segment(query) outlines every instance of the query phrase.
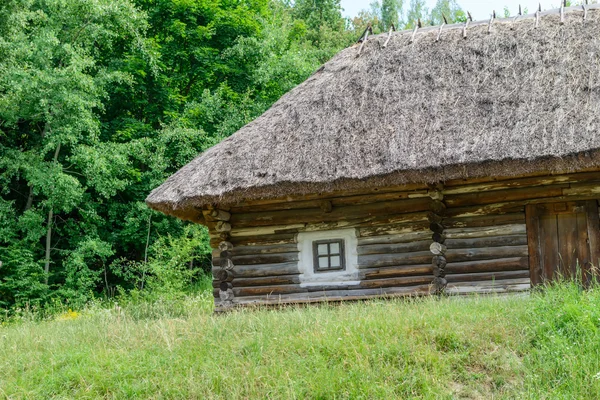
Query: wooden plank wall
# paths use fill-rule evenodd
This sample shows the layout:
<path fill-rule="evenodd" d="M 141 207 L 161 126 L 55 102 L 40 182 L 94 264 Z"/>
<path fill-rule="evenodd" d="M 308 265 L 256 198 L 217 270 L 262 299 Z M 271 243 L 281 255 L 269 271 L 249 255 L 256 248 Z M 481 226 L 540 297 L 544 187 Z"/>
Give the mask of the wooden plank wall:
<path fill-rule="evenodd" d="M 420 183 L 396 188 L 380 188 L 360 193 L 352 192 L 327 196 L 318 195 L 240 204 L 227 209 L 230 229 L 223 232 L 218 220 L 210 217 L 211 210 L 205 210 L 204 215 L 211 232 L 215 273 L 222 264 L 218 244 L 224 240 L 229 241 L 233 248 L 226 253 L 234 264 L 231 285 L 235 304 L 311 301 L 323 299 L 351 299 L 385 294 L 396 295 L 430 293 L 433 278 L 431 245 L 432 239 L 428 217 L 432 202 L 430 188 Z M 600 198 L 600 172 L 588 172 L 578 174 L 489 181 L 484 179 L 446 182 L 442 189 L 445 210 L 443 219 L 447 264 L 445 270 L 448 293 L 459 293 L 524 290 L 529 288 L 529 271 L 524 209 L 526 204 L 579 199 Z M 297 265 L 298 257 L 297 232 L 352 228 L 357 231 L 360 284 L 344 288 L 320 286 L 301 287 Z M 219 304 L 219 281 L 215 278 L 215 296 Z"/>

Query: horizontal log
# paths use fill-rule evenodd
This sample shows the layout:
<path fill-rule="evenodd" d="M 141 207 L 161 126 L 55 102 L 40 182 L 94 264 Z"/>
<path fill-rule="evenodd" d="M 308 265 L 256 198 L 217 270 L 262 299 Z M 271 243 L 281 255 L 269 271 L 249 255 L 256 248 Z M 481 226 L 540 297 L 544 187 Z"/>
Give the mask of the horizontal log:
<path fill-rule="evenodd" d="M 445 200 L 447 206 L 453 208 L 471 205 L 475 205 L 499 203 L 512 202 L 521 200 L 536 199 L 561 196 L 563 195 L 563 188 L 568 188 L 569 184 L 560 184 L 556 185 L 518 188 L 513 188 L 505 190 L 484 191 L 451 195 L 446 195 Z"/>
<path fill-rule="evenodd" d="M 468 193 L 476 193 L 518 188 L 523 187 L 531 187 L 546 186 L 574 182 L 595 181 L 599 179 L 596 171 L 568 174 L 549 175 L 541 171 L 530 176 L 518 178 L 510 177 L 492 179 L 488 178 L 450 180 L 445 182 L 445 187 L 444 191 L 445 195 L 450 195 Z"/>
<path fill-rule="evenodd" d="M 479 293 L 484 294 L 517 292 L 529 290 L 531 286 L 529 278 L 519 278 L 515 279 L 493 280 L 488 281 L 468 282 L 453 283 L 448 285 L 444 293 L 453 294 L 464 294 Z"/>
<path fill-rule="evenodd" d="M 280 245 L 296 243 L 296 235 L 292 233 L 290 234 L 275 234 L 260 236 L 256 236 L 232 237 L 231 241 L 235 247 L 250 246 L 265 246 Z"/>
<path fill-rule="evenodd" d="M 525 244 L 521 246 L 507 246 L 486 248 L 468 249 L 449 249 L 446 253 L 446 258 L 449 264 L 455 262 L 459 262 L 476 260 L 499 259 L 517 257 L 524 257 L 528 255 L 528 248 Z"/>
<path fill-rule="evenodd" d="M 277 285 L 281 285 L 300 284 L 300 278 L 298 274 L 293 275 L 284 275 L 263 277 L 249 278 L 236 278 L 234 282 L 234 286 L 237 287 L 266 286 Z"/>
<path fill-rule="evenodd" d="M 235 266 L 234 271 L 236 279 L 241 278 L 247 278 L 260 277 L 273 276 L 297 274 L 299 273 L 298 268 L 298 262 L 289 262 L 287 263 L 260 265 L 255 265 Z"/>
<path fill-rule="evenodd" d="M 421 251 L 429 250 L 430 240 L 424 240 L 422 241 L 418 241 L 407 243 L 380 244 L 364 245 L 359 245 L 357 251 L 358 255 L 382 254 L 401 253 Z"/>
<path fill-rule="evenodd" d="M 428 251 L 423 251 L 419 252 L 404 253 L 392 254 L 380 254 L 360 256 L 358 258 L 358 268 L 362 269 L 367 268 L 372 268 L 390 266 L 407 265 L 426 264 L 431 261 L 431 253 Z"/>
<path fill-rule="evenodd" d="M 511 235 L 471 238 L 448 239 L 446 242 L 446 246 L 450 249 L 479 248 L 484 247 L 512 246 L 523 245 L 527 245 L 527 236 L 524 234 L 520 234 L 516 235 Z"/>
<path fill-rule="evenodd" d="M 459 274 L 483 272 L 498 272 L 505 271 L 528 270 L 529 266 L 528 257 L 513 257 L 511 258 L 507 258 L 487 260 L 483 260 L 451 263 L 446 265 L 445 272 L 451 274 Z"/>
<path fill-rule="evenodd" d="M 419 265 L 397 266 L 377 268 L 372 268 L 361 271 L 360 277 L 365 280 L 390 278 L 419 275 L 429 275 L 432 271 L 432 266 L 428 264 L 421 264 Z"/>
<path fill-rule="evenodd" d="M 521 202 L 496 203 L 483 205 L 474 205 L 461 207 L 451 208 L 448 209 L 445 215 L 445 220 L 450 219 L 470 218 L 494 215 L 513 214 L 524 214 L 525 205 L 525 201 Z"/>
<path fill-rule="evenodd" d="M 316 292 L 296 293 L 284 295 L 264 297 L 266 296 L 251 296 L 236 298 L 233 300 L 234 304 L 243 305 L 268 305 L 291 304 L 314 303 L 318 302 L 347 301 L 374 298 L 404 296 L 412 296 L 429 294 L 429 285 L 417 285 L 417 286 L 368 289 L 336 290 Z"/>
<path fill-rule="evenodd" d="M 228 252 L 232 256 L 261 255 L 266 254 L 272 254 L 283 253 L 298 252 L 298 245 L 295 243 L 288 244 L 279 245 L 257 246 L 241 246 L 233 248 Z M 214 250 L 212 254 L 215 256 L 219 257 L 221 256 L 218 250 Z"/>
<path fill-rule="evenodd" d="M 252 207 L 259 205 L 277 204 L 290 202 L 329 199 L 341 198 L 355 196 L 379 196 L 386 193 L 396 194 L 402 192 L 407 192 L 407 198 L 411 197 L 410 193 L 415 192 L 426 193 L 427 189 L 427 185 L 422 183 L 410 183 L 412 184 L 399 185 L 379 186 L 368 188 L 364 188 L 348 190 L 348 189 L 326 193 L 317 193 L 283 197 L 274 199 L 252 200 L 243 200 L 236 203 L 236 206 L 231 208 L 232 214 L 242 207 Z"/>
<path fill-rule="evenodd" d="M 449 283 L 466 282 L 482 281 L 491 280 L 495 280 L 500 281 L 506 279 L 529 278 L 529 270 L 519 270 L 517 271 L 511 271 L 489 272 L 478 273 L 458 274 L 446 274 L 446 278 Z"/>
<path fill-rule="evenodd" d="M 305 228 L 306 224 L 304 223 L 296 223 L 292 224 L 283 225 L 267 226 L 261 226 L 259 227 L 253 226 L 242 228 L 234 228 L 231 232 L 232 240 L 234 243 L 234 247 L 236 244 L 234 239 L 233 241 L 233 237 L 239 238 L 242 237 L 254 237 L 268 235 L 293 234 L 297 232 L 301 229 Z"/>
<path fill-rule="evenodd" d="M 563 195 L 568 196 L 590 195 L 594 195 L 596 197 L 600 197 L 600 180 L 592 183 L 571 183 L 568 188 L 563 189 Z"/>
<path fill-rule="evenodd" d="M 444 232 L 448 240 L 454 239 L 473 238 L 495 236 L 511 235 L 526 234 L 526 228 L 525 224 L 512 224 L 506 225 L 488 227 L 458 228 L 446 229 Z"/>
<path fill-rule="evenodd" d="M 423 221 L 410 224 L 396 224 L 392 225 L 380 226 L 363 227 L 359 228 L 359 236 L 363 238 L 366 237 L 379 236 L 390 235 L 405 234 L 413 232 L 417 232 L 425 230 L 428 230 L 429 223 L 426 221 Z M 429 236 L 431 233 L 429 230 Z"/>
<path fill-rule="evenodd" d="M 429 274 L 425 276 L 414 276 L 404 277 L 390 278 L 380 279 L 366 280 L 361 282 L 360 285 L 361 288 L 376 288 L 399 287 L 407 286 L 424 285 L 429 284 L 433 280 L 433 276 Z"/>
<path fill-rule="evenodd" d="M 307 289 L 302 287 L 298 284 L 291 285 L 284 285 L 266 286 L 244 287 L 233 287 L 233 292 L 236 297 L 247 296 L 255 296 L 259 295 L 266 296 L 271 296 L 294 293 L 299 293 L 308 292 Z"/>
<path fill-rule="evenodd" d="M 266 226 L 292 224 L 301 221 L 305 223 L 332 222 L 371 216 L 420 212 L 428 209 L 428 203 L 427 199 L 409 199 L 405 200 L 390 201 L 350 206 L 336 206 L 329 212 L 324 212 L 320 208 L 312 209 L 304 209 L 242 213 L 233 214 L 231 218 L 231 224 L 237 228 Z"/>
<path fill-rule="evenodd" d="M 490 227 L 499 225 L 516 224 L 525 224 L 525 215 L 524 208 L 521 212 L 495 215 L 483 215 L 472 217 L 466 217 L 448 218 L 444 219 L 444 225 L 446 229 L 466 227 Z"/>
<path fill-rule="evenodd" d="M 411 231 L 404 233 L 378 236 L 358 237 L 358 246 L 366 246 L 378 244 L 387 244 L 406 243 L 418 241 L 426 240 L 431 236 L 431 232 L 427 230 L 422 230 L 418 231 Z M 363 233 L 363 230 L 359 230 L 359 233 Z"/>
<path fill-rule="evenodd" d="M 294 251 L 296 252 L 272 254 L 254 255 L 234 256 L 230 258 L 235 266 L 242 265 L 269 264 L 285 263 L 294 261 L 298 261 L 299 257 L 298 251 Z M 219 263 L 225 259 L 221 258 L 213 258 L 213 265 L 220 265 Z"/>

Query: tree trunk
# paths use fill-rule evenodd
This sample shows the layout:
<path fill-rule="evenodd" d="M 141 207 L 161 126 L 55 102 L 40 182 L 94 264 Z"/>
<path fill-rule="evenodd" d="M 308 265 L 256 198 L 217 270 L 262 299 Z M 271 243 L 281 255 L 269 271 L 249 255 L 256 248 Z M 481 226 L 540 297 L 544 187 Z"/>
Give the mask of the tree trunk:
<path fill-rule="evenodd" d="M 45 268 L 44 266 L 45 277 L 44 281 L 47 286 L 48 282 L 50 268 L 50 266 L 51 258 L 50 260 L 51 246 L 52 232 L 53 218 L 54 214 L 53 213 L 53 208 L 51 207 L 48 213 L 47 226 L 46 242 L 45 259 Z M 61 146 L 59 142 L 56 149 L 53 160 L 54 164 L 58 163 L 58 158 Z"/>

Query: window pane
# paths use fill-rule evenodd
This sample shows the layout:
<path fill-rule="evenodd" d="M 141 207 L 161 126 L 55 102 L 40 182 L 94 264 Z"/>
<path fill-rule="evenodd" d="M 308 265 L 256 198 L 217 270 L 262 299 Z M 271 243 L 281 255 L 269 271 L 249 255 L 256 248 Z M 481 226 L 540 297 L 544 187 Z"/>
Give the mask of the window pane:
<path fill-rule="evenodd" d="M 318 255 L 328 255 L 328 245 L 326 244 L 319 244 L 318 247 Z"/>
<path fill-rule="evenodd" d="M 331 243 L 330 246 L 330 254 L 340 254 L 340 244 L 338 243 Z"/>
<path fill-rule="evenodd" d="M 329 268 L 328 261 L 328 257 L 319 257 L 319 268 L 321 269 L 325 269 Z"/>
<path fill-rule="evenodd" d="M 340 257 L 341 256 L 333 256 L 331 257 L 330 258 L 331 268 L 338 268 L 341 266 Z"/>

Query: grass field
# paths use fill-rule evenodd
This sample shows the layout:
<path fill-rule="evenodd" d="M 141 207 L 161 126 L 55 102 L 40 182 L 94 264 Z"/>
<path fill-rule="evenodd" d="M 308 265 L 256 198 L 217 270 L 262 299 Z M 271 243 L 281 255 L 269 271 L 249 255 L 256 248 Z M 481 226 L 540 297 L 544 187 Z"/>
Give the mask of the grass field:
<path fill-rule="evenodd" d="M 431 298 L 412 300 L 375 301 L 270 310 L 238 311 L 222 315 L 212 315 L 212 298 L 204 294 L 175 301 L 133 302 L 119 306 L 94 305 L 77 312 L 68 312 L 40 321 L 28 321 L 26 317 L 4 324 L 0 329 L 0 398 L 101 398 L 272 399 L 472 398 L 595 399 L 600 398 L 600 288 L 583 292 L 574 285 L 564 284 L 530 296 L 511 297 Z"/>

